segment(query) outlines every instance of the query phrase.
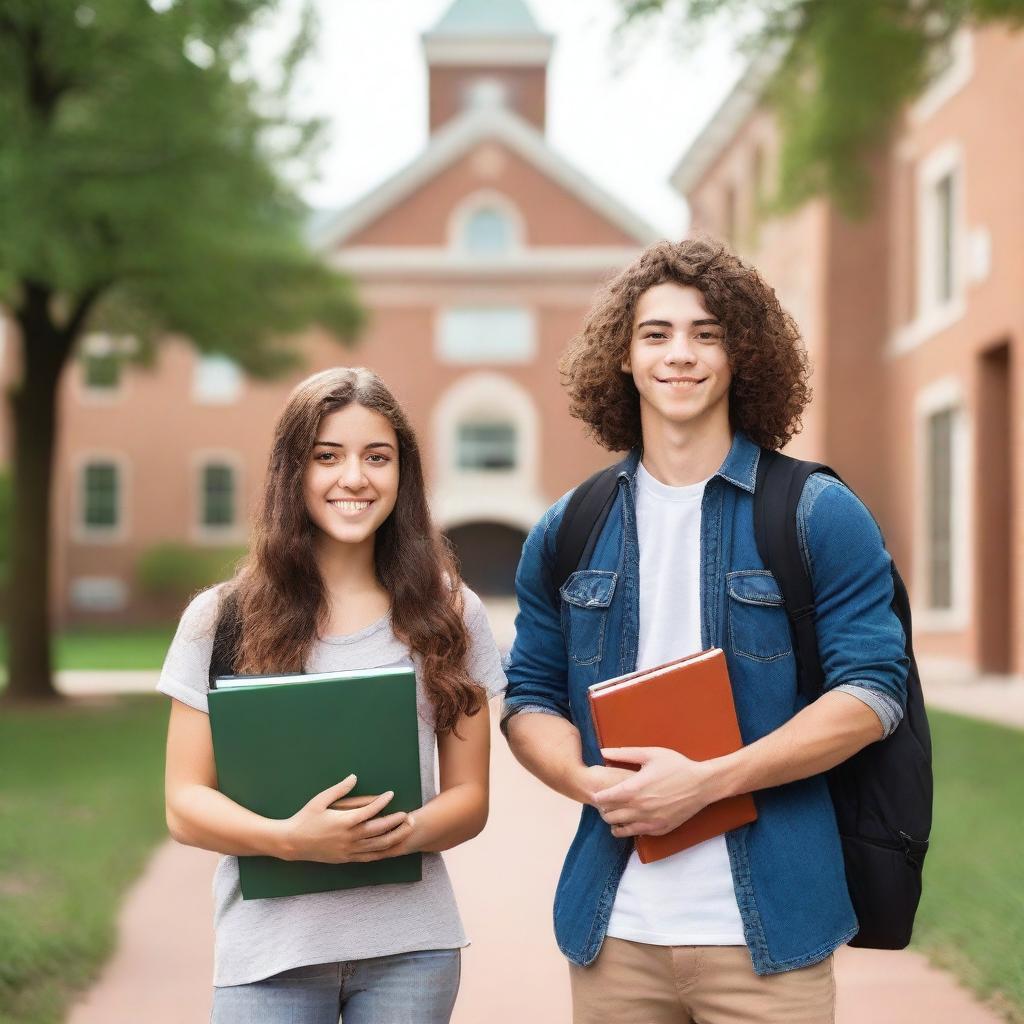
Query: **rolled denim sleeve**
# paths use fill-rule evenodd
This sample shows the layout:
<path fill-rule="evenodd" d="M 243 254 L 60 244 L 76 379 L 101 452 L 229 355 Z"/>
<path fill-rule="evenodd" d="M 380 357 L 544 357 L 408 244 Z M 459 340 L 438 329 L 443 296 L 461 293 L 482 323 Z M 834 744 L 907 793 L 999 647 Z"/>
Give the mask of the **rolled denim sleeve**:
<path fill-rule="evenodd" d="M 845 485 L 827 475 L 815 474 L 808 481 L 798 507 L 797 519 L 802 551 L 812 580 L 817 615 L 816 628 L 826 690 L 842 689 L 861 699 L 877 712 L 887 735 L 897 726 L 906 706 L 906 683 L 909 664 L 902 625 L 892 608 L 893 588 L 890 557 L 879 529 L 869 511 Z"/>
<path fill-rule="evenodd" d="M 551 570 L 554 556 L 553 545 L 562 513 L 570 495 L 566 495 L 552 507 L 531 531 L 524 545 L 515 581 L 518 610 L 515 626 L 516 634 L 506 665 L 507 685 L 501 721 L 502 732 L 506 729 L 508 720 L 515 714 L 529 712 L 555 714 L 572 721 L 567 686 L 567 654 L 561 626 L 560 600 L 554 590 Z"/>

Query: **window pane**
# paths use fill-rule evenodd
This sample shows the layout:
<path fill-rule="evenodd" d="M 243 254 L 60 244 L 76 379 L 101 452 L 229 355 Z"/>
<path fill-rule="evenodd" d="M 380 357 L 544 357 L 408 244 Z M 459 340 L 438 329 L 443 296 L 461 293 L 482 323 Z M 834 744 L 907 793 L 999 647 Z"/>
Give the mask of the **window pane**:
<path fill-rule="evenodd" d="M 232 360 L 223 356 L 201 356 L 195 365 L 194 392 L 197 401 L 213 403 L 225 403 L 234 401 L 240 394 L 242 383 L 242 373 L 240 367 Z"/>
<path fill-rule="evenodd" d="M 203 517 L 202 521 L 204 526 L 229 526 L 235 523 L 234 504 L 234 473 L 232 467 L 224 465 L 209 465 L 203 468 Z"/>
<path fill-rule="evenodd" d="M 462 363 L 507 363 L 524 362 L 533 357 L 535 348 L 535 329 L 531 310 L 512 307 L 467 307 L 445 310 L 440 322 L 439 355 L 447 361 Z"/>
<path fill-rule="evenodd" d="M 955 242 L 954 208 L 955 192 L 953 174 L 947 174 L 935 184 L 935 211 L 939 251 L 937 265 L 936 295 L 940 302 L 948 302 L 954 295 L 954 264 Z"/>
<path fill-rule="evenodd" d="M 87 354 L 84 358 L 85 385 L 89 390 L 114 390 L 119 386 L 121 371 L 121 363 L 115 356 Z"/>
<path fill-rule="evenodd" d="M 516 433 L 514 425 L 506 423 L 478 423 L 460 423 L 457 436 L 457 464 L 460 469 L 489 471 L 514 469 L 517 461 L 516 444 Z"/>
<path fill-rule="evenodd" d="M 116 465 L 109 463 L 93 463 L 85 466 L 84 477 L 84 515 L 85 525 L 90 527 L 111 528 L 118 526 L 118 471 Z"/>
<path fill-rule="evenodd" d="M 952 608 L 952 503 L 953 497 L 952 462 L 953 410 L 944 410 L 928 418 L 928 463 L 929 485 L 928 526 L 929 606 L 936 609 Z"/>
<path fill-rule="evenodd" d="M 472 253 L 483 254 L 496 254 L 505 252 L 513 246 L 514 234 L 513 227 L 507 215 L 495 208 L 483 208 L 474 212 L 466 222 L 463 234 L 463 246 Z"/>

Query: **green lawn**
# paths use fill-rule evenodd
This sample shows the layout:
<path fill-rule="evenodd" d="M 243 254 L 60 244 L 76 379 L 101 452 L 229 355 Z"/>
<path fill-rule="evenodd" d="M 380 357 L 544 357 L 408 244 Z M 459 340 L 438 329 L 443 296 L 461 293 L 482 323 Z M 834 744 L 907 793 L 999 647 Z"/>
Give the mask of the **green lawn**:
<path fill-rule="evenodd" d="M 86 987 L 111 951 L 118 903 L 123 891 L 138 875 L 152 846 L 166 834 L 163 817 L 162 766 L 168 703 L 164 698 L 142 696 L 111 701 L 78 702 L 63 709 L 0 711 L 0 1022 L 7 1024 L 58 1024 L 73 993 Z"/>
<path fill-rule="evenodd" d="M 1024 1023 L 1024 733 L 931 710 L 936 782 L 935 815 L 931 847 L 925 865 L 923 898 L 915 929 L 914 946 L 930 955 L 935 962 L 952 970 L 983 998 L 993 998 L 1010 1020 Z"/>
<path fill-rule="evenodd" d="M 101 670 L 106 669 L 160 669 L 175 629 L 174 623 L 169 625 L 114 629 L 97 627 L 67 631 L 55 637 L 55 660 L 57 669 Z M 0 634 L 0 666 L 6 662 L 6 637 Z"/>

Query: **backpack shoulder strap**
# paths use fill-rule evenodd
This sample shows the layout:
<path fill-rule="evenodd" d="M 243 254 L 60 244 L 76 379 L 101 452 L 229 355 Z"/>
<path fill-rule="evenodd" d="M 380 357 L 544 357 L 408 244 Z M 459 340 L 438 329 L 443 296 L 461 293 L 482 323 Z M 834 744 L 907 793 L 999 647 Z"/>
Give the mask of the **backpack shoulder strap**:
<path fill-rule="evenodd" d="M 555 603 L 562 586 L 572 573 L 589 559 L 615 498 L 618 474 L 623 463 L 619 462 L 596 472 L 576 488 L 569 500 L 561 521 L 556 539 L 555 562 L 552 580 Z"/>
<path fill-rule="evenodd" d="M 797 524 L 797 508 L 807 479 L 818 471 L 841 479 L 831 468 L 823 464 L 795 459 L 763 448 L 758 465 L 754 499 L 754 532 L 759 555 L 778 583 L 793 634 L 800 692 L 810 702 L 822 693 L 824 682 L 824 672 L 820 661 L 815 624 L 816 620 L 812 582 L 801 555 Z"/>
<path fill-rule="evenodd" d="M 210 689 L 216 689 L 216 678 L 235 674 L 235 664 L 241 624 L 236 598 L 233 594 L 229 594 L 222 601 L 216 626 L 208 674 Z"/>

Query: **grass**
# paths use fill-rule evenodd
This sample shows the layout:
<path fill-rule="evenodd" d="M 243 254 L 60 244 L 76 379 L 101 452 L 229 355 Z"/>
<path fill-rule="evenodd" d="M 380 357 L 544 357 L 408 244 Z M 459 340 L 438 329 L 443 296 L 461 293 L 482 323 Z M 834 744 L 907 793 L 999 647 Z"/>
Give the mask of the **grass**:
<path fill-rule="evenodd" d="M 981 997 L 991 1001 L 1011 1021 L 1024 1023 L 1024 830 L 1024 732 L 930 710 L 935 766 L 936 798 L 931 848 L 925 864 L 924 893 L 915 928 L 914 946 L 929 955 L 934 962 L 952 971 Z"/>
<path fill-rule="evenodd" d="M 175 630 L 174 623 L 169 625 L 128 628 L 82 628 L 66 631 L 55 638 L 54 652 L 57 669 L 100 670 L 159 670 Z M 0 634 L 0 665 L 6 664 L 6 637 Z"/>
<path fill-rule="evenodd" d="M 140 697 L 72 703 L 54 710 L 0 710 L 0 1021 L 4 1024 L 55 1024 L 62 1020 L 72 995 L 88 986 L 113 948 L 117 908 L 125 887 L 139 875 L 149 851 L 165 834 L 161 778 L 168 703 L 160 697 Z"/>

